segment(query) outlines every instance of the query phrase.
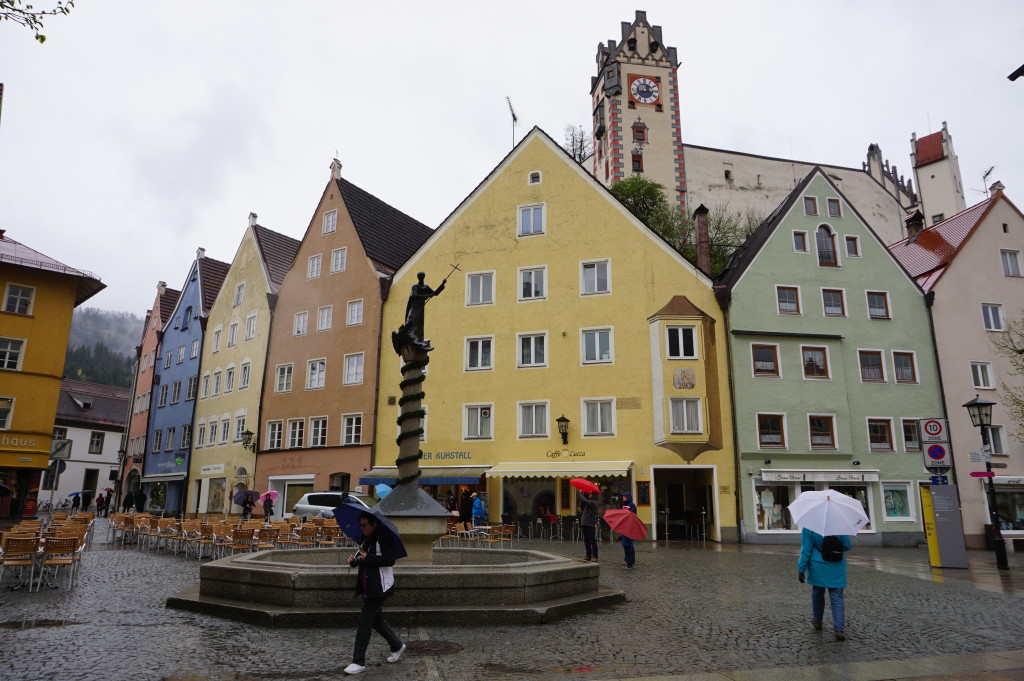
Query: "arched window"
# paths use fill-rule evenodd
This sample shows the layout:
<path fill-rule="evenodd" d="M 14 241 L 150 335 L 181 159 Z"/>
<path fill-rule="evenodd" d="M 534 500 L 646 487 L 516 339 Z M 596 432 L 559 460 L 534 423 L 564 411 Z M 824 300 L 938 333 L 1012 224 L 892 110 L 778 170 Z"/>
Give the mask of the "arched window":
<path fill-rule="evenodd" d="M 817 253 L 819 266 L 823 266 L 834 267 L 838 266 L 838 262 L 835 244 L 835 236 L 827 226 L 821 224 L 816 231 L 816 239 Z"/>

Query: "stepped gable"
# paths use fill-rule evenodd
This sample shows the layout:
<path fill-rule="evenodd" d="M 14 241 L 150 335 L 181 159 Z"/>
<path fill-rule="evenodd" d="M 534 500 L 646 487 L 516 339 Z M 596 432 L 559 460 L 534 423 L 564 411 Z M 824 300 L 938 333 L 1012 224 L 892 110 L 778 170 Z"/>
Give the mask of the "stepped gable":
<path fill-rule="evenodd" d="M 29 268 L 43 270 L 75 278 L 77 282 L 77 287 L 75 301 L 75 307 L 80 305 L 106 287 L 95 274 L 68 266 L 6 235 L 4 230 L 0 229 L 0 263 Z"/>
<path fill-rule="evenodd" d="M 199 259 L 200 279 L 202 286 L 202 303 L 204 316 L 208 314 L 213 305 L 230 268 L 230 264 L 204 256 Z"/>
<path fill-rule="evenodd" d="M 998 192 L 991 197 L 943 221 L 924 229 L 914 238 L 905 239 L 889 246 L 890 251 L 909 273 L 926 292 L 932 288 L 947 268 L 975 228 L 987 214 L 996 201 L 1003 196 Z"/>
<path fill-rule="evenodd" d="M 433 233 L 432 229 L 351 183 L 344 178 L 335 180 L 347 209 L 367 255 L 375 262 L 385 266 L 392 273 L 401 267 Z"/>
<path fill-rule="evenodd" d="M 63 379 L 61 386 L 55 419 L 59 422 L 75 422 L 93 426 L 105 425 L 115 428 L 125 428 L 130 392 L 129 388 L 85 382 L 71 379 Z"/>
<path fill-rule="evenodd" d="M 253 228 L 259 250 L 264 263 L 274 292 L 278 290 L 284 279 L 301 245 L 301 241 L 255 224 Z"/>

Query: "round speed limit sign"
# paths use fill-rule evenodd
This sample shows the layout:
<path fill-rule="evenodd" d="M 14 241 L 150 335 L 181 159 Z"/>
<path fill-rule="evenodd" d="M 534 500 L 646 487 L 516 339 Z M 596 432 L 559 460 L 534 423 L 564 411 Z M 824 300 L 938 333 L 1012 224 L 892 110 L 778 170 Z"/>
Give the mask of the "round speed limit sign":
<path fill-rule="evenodd" d="M 945 419 L 923 419 L 919 421 L 922 440 L 925 442 L 948 442 L 948 434 L 947 423 Z"/>

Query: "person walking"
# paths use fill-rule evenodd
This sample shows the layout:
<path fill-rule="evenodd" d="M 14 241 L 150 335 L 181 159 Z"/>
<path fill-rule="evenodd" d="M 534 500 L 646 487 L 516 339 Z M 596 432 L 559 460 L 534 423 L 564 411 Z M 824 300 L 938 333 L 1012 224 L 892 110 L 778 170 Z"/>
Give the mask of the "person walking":
<path fill-rule="evenodd" d="M 249 520 L 251 517 L 252 510 L 255 506 L 255 502 L 250 494 L 246 494 L 243 501 L 242 506 L 242 513 L 241 520 Z"/>
<path fill-rule="evenodd" d="M 473 502 L 470 491 L 466 490 L 463 493 L 459 508 L 459 522 L 464 523 L 471 522 Z"/>
<path fill-rule="evenodd" d="M 595 498 L 598 494 L 580 491 L 578 495 L 579 504 L 582 508 L 580 523 L 582 531 L 586 555 L 585 560 L 597 562 L 598 558 L 598 548 L 596 538 L 596 528 L 598 520 L 598 507 Z"/>
<path fill-rule="evenodd" d="M 125 495 L 122 504 L 122 511 L 127 514 L 134 506 L 134 495 L 132 491 L 128 490 Z"/>
<path fill-rule="evenodd" d="M 71 506 L 71 513 L 73 514 L 77 513 L 80 509 L 81 505 L 81 494 L 76 494 L 73 498 Z"/>
<path fill-rule="evenodd" d="M 344 670 L 344 674 L 353 675 L 366 671 L 365 655 L 371 634 L 371 629 L 378 632 L 389 644 L 391 654 L 385 659 L 389 663 L 397 663 L 406 650 L 406 646 L 383 618 L 382 609 L 386 598 L 391 595 L 394 587 L 394 574 L 395 552 L 394 539 L 389 531 L 380 529 L 379 519 L 371 512 L 364 512 L 358 517 L 363 536 L 357 552 L 348 558 L 348 565 L 358 568 L 356 594 L 363 596 L 363 605 L 358 619 L 352 661 Z"/>
<path fill-rule="evenodd" d="M 135 508 L 138 513 L 144 512 L 147 498 L 147 496 L 141 488 L 136 488 L 133 496 Z"/>
<path fill-rule="evenodd" d="M 103 517 L 105 508 L 106 500 L 102 493 L 99 493 L 95 500 L 96 509 L 96 513 L 97 517 Z"/>
<path fill-rule="evenodd" d="M 471 494 L 472 504 L 472 518 L 473 526 L 475 527 L 486 524 L 486 513 L 482 499 L 475 492 Z"/>
<path fill-rule="evenodd" d="M 264 521 L 267 522 L 272 518 L 274 511 L 274 507 L 273 500 L 269 495 L 265 496 L 262 505 L 263 505 Z"/>
<path fill-rule="evenodd" d="M 623 566 L 628 569 L 634 568 L 635 562 L 635 549 L 634 540 L 621 534 L 621 542 L 624 552 L 624 561 Z M 622 509 L 628 510 L 634 514 L 637 514 L 637 508 L 629 493 L 622 494 Z"/>
<path fill-rule="evenodd" d="M 800 583 L 809 583 L 812 587 L 812 624 L 815 630 L 821 630 L 823 626 L 824 597 L 828 590 L 834 634 L 837 641 L 845 641 L 845 611 L 844 592 L 847 582 L 847 567 L 844 553 L 853 545 L 848 535 L 825 537 L 804 527 L 801 533 L 801 551 L 798 561 L 798 579 Z"/>

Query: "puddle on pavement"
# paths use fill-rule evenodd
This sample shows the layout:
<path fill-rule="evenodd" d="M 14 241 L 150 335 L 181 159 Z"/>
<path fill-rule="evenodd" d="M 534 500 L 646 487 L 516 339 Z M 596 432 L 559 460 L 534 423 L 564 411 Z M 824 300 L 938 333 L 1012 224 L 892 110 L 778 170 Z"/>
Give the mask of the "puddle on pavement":
<path fill-rule="evenodd" d="M 80 622 L 68 620 L 40 619 L 23 618 L 19 620 L 12 620 L 4 622 L 0 622 L 0 629 L 5 629 L 22 630 L 36 628 L 54 628 L 80 624 Z"/>

